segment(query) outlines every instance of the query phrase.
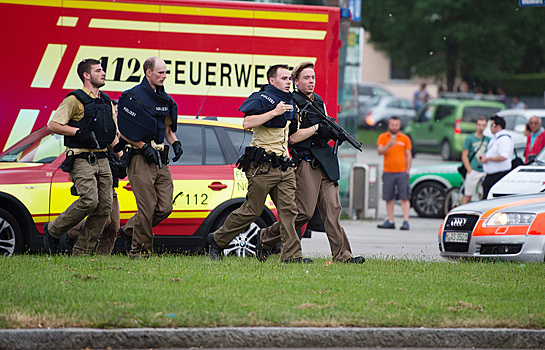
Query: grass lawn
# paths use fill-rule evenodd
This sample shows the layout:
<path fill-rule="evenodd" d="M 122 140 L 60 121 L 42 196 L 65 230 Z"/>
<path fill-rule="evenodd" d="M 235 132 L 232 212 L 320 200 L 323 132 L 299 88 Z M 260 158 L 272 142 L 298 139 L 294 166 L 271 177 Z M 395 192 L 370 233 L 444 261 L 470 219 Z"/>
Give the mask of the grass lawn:
<path fill-rule="evenodd" d="M 545 328 L 545 281 L 542 262 L 529 264 L 490 262 L 435 262 L 371 259 L 359 266 L 335 263 L 323 258 L 310 265 L 284 265 L 274 256 L 263 264 L 254 259 L 225 258 L 222 262 L 212 262 L 205 256 L 163 255 L 144 260 L 129 260 L 126 256 L 94 257 L 77 257 L 38 255 L 22 255 L 11 257 L 0 257 L 0 328 L 53 327 L 204 327 L 227 326 L 290 326 L 433 327 L 496 327 Z"/>
<path fill-rule="evenodd" d="M 357 138 L 358 140 L 362 142 L 368 147 L 376 147 L 376 143 L 379 135 L 385 131 L 381 131 L 370 129 L 358 129 Z"/>

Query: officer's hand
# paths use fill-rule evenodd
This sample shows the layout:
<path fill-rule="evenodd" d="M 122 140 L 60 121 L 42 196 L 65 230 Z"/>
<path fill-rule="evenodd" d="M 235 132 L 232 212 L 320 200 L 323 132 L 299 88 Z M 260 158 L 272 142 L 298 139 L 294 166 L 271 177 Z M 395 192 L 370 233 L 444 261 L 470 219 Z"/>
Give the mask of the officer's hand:
<path fill-rule="evenodd" d="M 157 150 L 152 147 L 149 143 L 147 143 L 142 147 L 143 153 L 143 154 L 147 162 L 152 163 L 159 164 L 159 158 Z"/>
<path fill-rule="evenodd" d="M 339 146 L 345 141 L 347 140 L 346 136 L 342 133 L 338 133 L 335 131 L 337 134 L 336 138 L 336 142 L 337 142 Z"/>
<path fill-rule="evenodd" d="M 89 131 L 89 130 L 80 128 L 76 131 L 75 136 L 81 144 L 85 146 L 90 148 L 94 148 L 95 147 L 95 143 Z"/>
<path fill-rule="evenodd" d="M 175 155 L 173 159 L 172 158 L 173 162 L 177 162 L 182 155 L 183 153 L 182 145 L 180 141 L 175 141 L 172 145 L 174 152 Z"/>
<path fill-rule="evenodd" d="M 331 134 L 332 136 L 333 131 L 332 127 L 322 122 L 320 122 L 319 125 L 317 132 L 319 136 L 327 140 L 332 139 Z"/>
<path fill-rule="evenodd" d="M 284 114 L 285 112 L 293 110 L 293 106 L 289 104 L 287 104 L 283 101 L 279 102 L 281 103 L 278 103 L 274 110 L 276 116 Z"/>

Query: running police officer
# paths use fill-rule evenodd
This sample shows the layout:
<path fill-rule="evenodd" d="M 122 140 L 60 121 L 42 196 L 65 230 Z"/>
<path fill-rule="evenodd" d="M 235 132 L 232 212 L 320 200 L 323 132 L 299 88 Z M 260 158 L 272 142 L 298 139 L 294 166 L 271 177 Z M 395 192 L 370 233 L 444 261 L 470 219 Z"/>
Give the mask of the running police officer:
<path fill-rule="evenodd" d="M 269 84 L 262 87 L 261 91 L 252 94 L 238 109 L 245 114 L 243 125 L 245 129 L 253 129 L 253 137 L 243 156 L 238 161 L 239 166 L 245 173 L 248 180 L 248 190 L 245 202 L 228 216 L 223 225 L 214 233 L 208 235 L 209 253 L 212 260 L 221 259 L 223 251 L 235 237 L 246 229 L 252 222 L 260 217 L 264 207 L 266 196 L 270 195 L 278 210 L 279 222 L 279 230 L 282 242 L 282 249 L 281 258 L 282 262 L 312 262 L 312 259 L 302 259 L 301 244 L 296 232 L 294 224 L 297 211 L 295 203 L 295 192 L 296 184 L 293 164 L 288 156 L 287 148 L 289 132 L 295 132 L 297 125 L 296 115 L 289 90 L 291 85 L 289 69 L 287 65 L 272 65 L 267 72 L 267 79 Z"/>
<path fill-rule="evenodd" d="M 152 247 L 153 237 L 152 228 L 160 223 L 169 216 L 172 211 L 173 185 L 172 178 L 168 165 L 168 146 L 163 145 L 164 138 L 172 145 L 175 156 L 172 161 L 177 161 L 183 153 L 181 144 L 176 137 L 178 106 L 174 101 L 165 91 L 163 84 L 166 77 L 167 67 L 165 61 L 158 57 L 151 57 L 146 59 L 143 65 L 145 76 L 140 84 L 122 93 L 119 100 L 118 122 L 121 136 L 129 143 L 125 151 L 130 159 L 127 173 L 136 201 L 138 210 L 136 214 L 128 220 L 127 224 L 120 228 L 120 233 L 132 243 L 129 254 L 131 258 L 149 257 Z"/>
<path fill-rule="evenodd" d="M 69 93 L 56 111 L 48 125 L 48 131 L 64 136 L 64 143 L 67 148 L 66 159 L 61 166 L 62 170 L 70 173 L 70 177 L 74 183 L 74 190 L 80 198 L 73 203 L 53 221 L 44 225 L 44 247 L 53 254 L 57 252 L 61 235 L 76 225 L 87 216 L 87 219 L 74 247 L 73 254 L 80 255 L 89 254 L 93 252 L 100 234 L 111 212 L 112 200 L 112 177 L 108 160 L 106 154 L 107 146 L 112 146 L 117 143 L 117 128 L 115 122 L 114 108 L 109 97 L 98 89 L 105 85 L 105 73 L 99 61 L 94 59 L 86 59 L 79 63 L 77 69 L 78 75 L 83 83 L 83 88 Z"/>
<path fill-rule="evenodd" d="M 325 115 L 327 115 L 325 105 L 321 97 L 313 92 L 315 87 L 315 79 L 314 64 L 310 62 L 302 62 L 291 73 L 298 91 L 293 94 L 293 99 L 299 110 L 299 130 L 290 136 L 290 151 L 298 163 L 296 174 L 297 187 L 295 199 L 298 211 L 295 226 L 298 230 L 311 219 L 317 206 L 324 224 L 334 261 L 353 263 L 362 263 L 366 260 L 361 256 L 353 257 L 347 236 L 339 221 L 342 209 L 339 198 L 338 183 L 340 176 L 338 160 L 331 147 L 328 143 L 331 138 L 342 143 L 338 134 L 329 126 L 320 121 L 320 117 L 311 111 L 302 112 L 303 108 L 310 102 Z M 268 253 L 280 240 L 280 235 L 278 222 L 261 231 L 262 253 L 261 259 L 266 259 Z"/>

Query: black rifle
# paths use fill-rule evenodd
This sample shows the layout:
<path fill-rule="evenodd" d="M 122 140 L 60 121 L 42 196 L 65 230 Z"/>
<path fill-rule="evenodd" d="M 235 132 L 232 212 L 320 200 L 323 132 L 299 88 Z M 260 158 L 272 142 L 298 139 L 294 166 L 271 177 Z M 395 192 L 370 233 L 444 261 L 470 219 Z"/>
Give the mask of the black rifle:
<path fill-rule="evenodd" d="M 300 112 L 308 112 L 307 108 L 311 109 L 314 112 L 329 126 L 335 130 L 338 134 L 342 134 L 346 140 L 355 148 L 361 152 L 362 152 L 362 142 L 359 142 L 334 121 L 319 110 L 311 101 L 307 101 L 306 105 Z M 335 141 L 335 145 L 334 147 L 333 154 L 337 154 L 339 143 L 338 141 Z"/>

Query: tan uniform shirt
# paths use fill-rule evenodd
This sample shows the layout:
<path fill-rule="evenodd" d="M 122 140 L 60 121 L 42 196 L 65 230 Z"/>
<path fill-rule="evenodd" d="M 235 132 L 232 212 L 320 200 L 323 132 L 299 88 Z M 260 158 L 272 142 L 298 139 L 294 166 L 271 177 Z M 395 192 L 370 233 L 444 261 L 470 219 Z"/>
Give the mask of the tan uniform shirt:
<path fill-rule="evenodd" d="M 55 112 L 51 120 L 56 122 L 62 125 L 66 125 L 71 120 L 77 121 L 81 120 L 84 116 L 84 106 L 74 95 L 70 95 L 63 100 Z M 94 149 L 76 148 L 67 148 L 67 152 L 69 150 L 73 151 L 75 155 L 80 153 L 87 152 L 104 152 L 108 149 L 104 148 L 99 150 Z M 93 98 L 97 98 L 92 91 L 85 87 L 83 87 L 83 91 L 91 97 Z M 114 107 L 112 104 L 112 115 L 117 129 L 117 122 L 115 116 Z"/>
<path fill-rule="evenodd" d="M 284 157 L 289 156 L 288 150 L 289 130 L 289 126 L 291 122 L 289 120 L 284 128 L 272 128 L 266 127 L 262 125 L 255 128 L 253 128 L 253 136 L 252 140 L 249 145 L 263 148 L 268 153 L 274 152 L 278 156 Z"/>

